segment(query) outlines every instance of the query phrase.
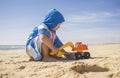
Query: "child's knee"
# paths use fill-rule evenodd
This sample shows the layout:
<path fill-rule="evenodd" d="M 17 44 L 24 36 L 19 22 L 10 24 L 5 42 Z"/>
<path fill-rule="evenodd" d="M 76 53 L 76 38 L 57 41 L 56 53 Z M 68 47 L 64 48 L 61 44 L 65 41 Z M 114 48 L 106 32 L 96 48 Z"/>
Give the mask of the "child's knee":
<path fill-rule="evenodd" d="M 31 46 L 27 46 L 26 48 L 26 52 L 30 59 L 30 62 L 32 60 L 37 61 L 41 60 L 42 56 L 41 53 L 36 52 Z"/>
<path fill-rule="evenodd" d="M 28 46 L 26 48 L 26 53 L 29 57 L 33 57 L 32 49 Z"/>

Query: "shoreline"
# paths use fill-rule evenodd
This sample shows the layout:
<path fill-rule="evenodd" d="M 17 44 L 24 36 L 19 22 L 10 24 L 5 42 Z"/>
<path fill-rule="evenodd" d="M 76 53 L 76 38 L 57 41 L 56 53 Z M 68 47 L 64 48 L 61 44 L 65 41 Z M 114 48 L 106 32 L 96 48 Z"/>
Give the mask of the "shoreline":
<path fill-rule="evenodd" d="M 25 45 L 5 45 L 0 45 L 0 51 L 4 51 L 15 50 L 25 50 Z M 99 44 L 85 44 L 88 45 L 89 48 L 89 46 L 93 46 L 106 45 L 116 45 L 120 44 L 120 43 L 103 43 Z M 8 47 L 6 48 L 5 46 L 6 46 Z M 73 44 L 75 45 L 74 42 Z M 86 43 L 82 43 L 84 44 Z M 2 47 L 1 48 L 1 46 L 2 46 Z"/>

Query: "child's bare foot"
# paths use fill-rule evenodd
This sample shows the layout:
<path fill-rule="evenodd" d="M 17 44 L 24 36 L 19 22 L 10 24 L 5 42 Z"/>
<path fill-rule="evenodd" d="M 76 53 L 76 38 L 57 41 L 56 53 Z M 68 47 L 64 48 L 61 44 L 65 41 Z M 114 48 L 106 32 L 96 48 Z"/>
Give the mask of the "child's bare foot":
<path fill-rule="evenodd" d="M 34 58 L 30 56 L 29 62 L 30 61 L 34 61 Z"/>
<path fill-rule="evenodd" d="M 45 62 L 57 61 L 58 60 L 53 57 L 49 56 L 50 57 L 45 57 L 41 60 Z"/>

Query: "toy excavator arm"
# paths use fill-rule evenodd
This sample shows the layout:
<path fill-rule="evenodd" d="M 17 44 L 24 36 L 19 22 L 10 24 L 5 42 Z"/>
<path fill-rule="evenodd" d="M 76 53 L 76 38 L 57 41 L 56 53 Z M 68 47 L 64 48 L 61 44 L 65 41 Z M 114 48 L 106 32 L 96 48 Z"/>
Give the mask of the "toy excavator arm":
<path fill-rule="evenodd" d="M 55 55 L 55 53 L 54 52 L 50 52 L 50 55 L 54 56 L 54 55 L 58 57 L 62 56 L 63 55 L 63 51 L 62 53 L 61 50 L 67 47 L 72 47 L 70 48 L 74 49 L 74 46 L 72 42 L 69 42 L 65 44 L 59 48 L 59 52 Z"/>
<path fill-rule="evenodd" d="M 73 50 L 74 46 L 72 42 L 69 42 L 65 44 L 58 49 L 61 50 L 67 47 L 71 47 Z"/>

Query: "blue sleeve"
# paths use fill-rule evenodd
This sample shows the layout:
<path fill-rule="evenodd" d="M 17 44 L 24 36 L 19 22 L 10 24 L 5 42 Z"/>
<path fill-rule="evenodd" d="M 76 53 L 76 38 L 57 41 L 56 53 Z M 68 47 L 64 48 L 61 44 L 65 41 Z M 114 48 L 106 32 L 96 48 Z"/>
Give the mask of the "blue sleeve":
<path fill-rule="evenodd" d="M 59 48 L 59 46 L 60 48 L 63 44 L 57 36 L 56 37 L 56 38 L 54 42 L 55 47 Z"/>
<path fill-rule="evenodd" d="M 38 35 L 43 34 L 47 36 L 48 37 L 50 37 L 50 34 L 48 30 L 44 28 L 40 29 L 38 29 Z"/>

